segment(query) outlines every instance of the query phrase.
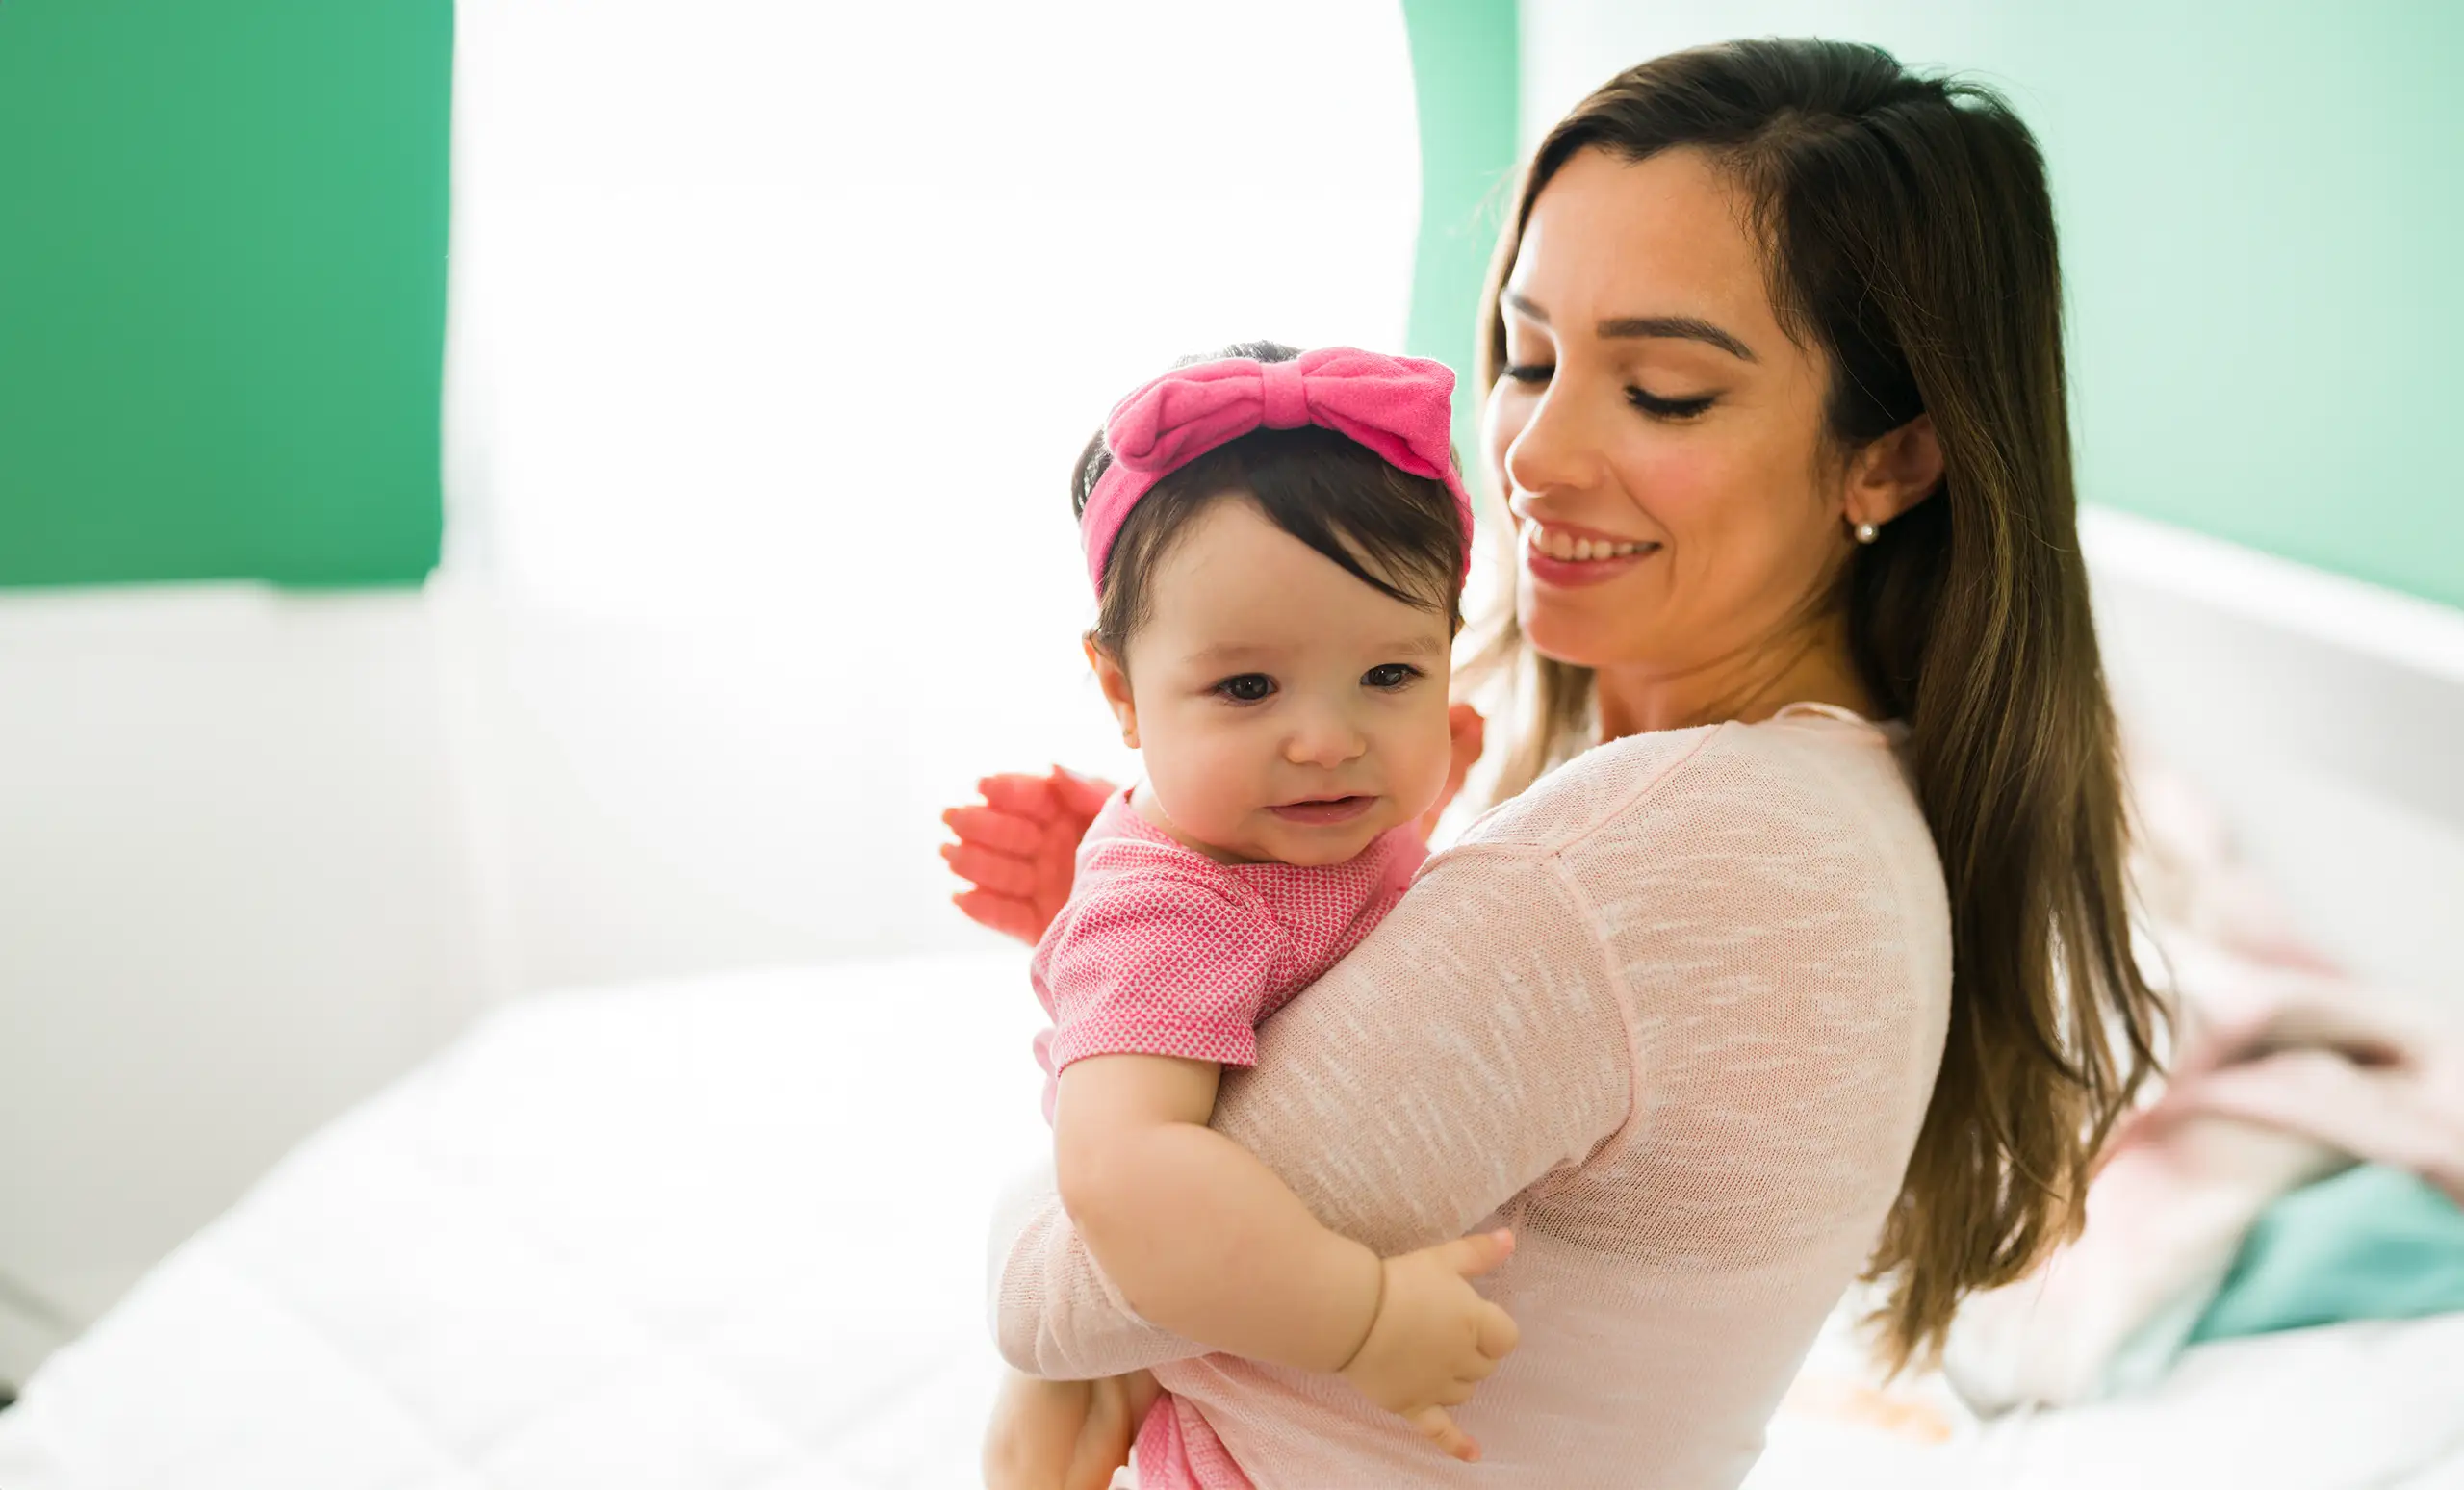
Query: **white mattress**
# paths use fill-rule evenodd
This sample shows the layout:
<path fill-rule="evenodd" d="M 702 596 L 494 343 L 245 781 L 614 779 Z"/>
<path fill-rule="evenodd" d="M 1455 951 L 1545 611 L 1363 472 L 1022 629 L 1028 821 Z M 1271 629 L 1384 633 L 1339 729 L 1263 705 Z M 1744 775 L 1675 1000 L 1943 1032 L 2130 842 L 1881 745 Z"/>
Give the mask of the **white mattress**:
<path fill-rule="evenodd" d="M 981 1317 L 984 1221 L 995 1188 L 1036 1158 L 1044 1141 L 1028 1041 L 1039 1017 L 1017 954 L 992 954 L 752 974 L 528 1002 L 488 1020 L 429 1066 L 314 1138 L 226 1216 L 166 1261 L 83 1340 L 53 1358 L 0 1421 L 0 1486 L 8 1490 L 886 1490 L 974 1484 L 977 1433 L 998 1369 Z M 1816 1353 L 1801 1405 L 1782 1417 L 1755 1490 L 1862 1484 L 1990 1486 L 2455 1485 L 2464 1482 L 2464 1320 L 2304 1333 L 2201 1351 L 2157 1399 L 1980 1428 L 1946 1410 L 1932 1383 L 1901 1388 L 1898 1432 L 1874 1427 L 1836 1341 Z M 1949 1435 L 1931 1445 L 1901 1436 L 1913 1425 Z"/>
<path fill-rule="evenodd" d="M 2082 1407 L 1978 1422 L 1964 1412 L 1939 1377 L 1920 1376 L 1878 1388 L 1843 1320 L 1835 1320 L 1770 1431 L 1768 1449 L 1745 1490 L 2204 1490 L 2213 1485 L 2260 1490 L 2464 1490 L 2464 1315 L 2412 1323 L 2353 1324 L 2215 1344 L 2191 1351 L 2156 1390 Z"/>

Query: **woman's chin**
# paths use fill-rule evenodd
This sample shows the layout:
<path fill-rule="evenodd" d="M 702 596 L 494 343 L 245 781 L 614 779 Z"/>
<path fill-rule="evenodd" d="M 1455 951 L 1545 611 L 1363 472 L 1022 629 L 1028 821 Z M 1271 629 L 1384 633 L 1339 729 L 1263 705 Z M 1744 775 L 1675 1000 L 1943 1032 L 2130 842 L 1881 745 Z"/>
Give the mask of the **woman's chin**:
<path fill-rule="evenodd" d="M 1630 659 L 1636 649 L 1632 646 L 1630 607 L 1600 606 L 1534 596 L 1527 587 L 1518 597 L 1517 621 L 1525 639 L 1538 654 L 1561 664 L 1595 668 L 1623 659 Z"/>

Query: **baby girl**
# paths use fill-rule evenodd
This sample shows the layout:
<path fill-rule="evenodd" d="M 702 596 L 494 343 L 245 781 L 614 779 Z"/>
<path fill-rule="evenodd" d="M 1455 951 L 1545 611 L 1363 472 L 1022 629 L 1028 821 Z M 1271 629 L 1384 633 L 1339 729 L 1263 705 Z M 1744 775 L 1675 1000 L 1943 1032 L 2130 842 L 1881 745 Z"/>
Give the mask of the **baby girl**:
<path fill-rule="evenodd" d="M 1085 649 L 1126 743 L 1141 752 L 1145 780 L 1102 807 L 1079 846 L 1072 893 L 1037 944 L 1031 976 L 1054 1026 L 1039 1040 L 1061 1197 L 1094 1260 L 1141 1317 L 1213 1349 L 1340 1376 L 1462 1459 L 1477 1452 L 1448 1417 L 1514 1345 L 1513 1323 L 1467 1281 L 1504 1258 L 1512 1239 L 1501 1231 L 1387 1259 L 1322 1225 L 1271 1170 L 1208 1125 L 1223 1066 L 1254 1063 L 1257 1025 L 1356 945 L 1391 909 L 1426 854 L 1422 824 L 1461 779 L 1446 687 L 1470 545 L 1472 512 L 1448 443 L 1452 374 L 1440 364 L 1337 347 L 1308 351 L 1254 343 L 1158 377 L 1124 398 L 1080 459 L 1073 492 L 1099 614 Z M 1126 1456 L 1133 1428 L 1141 1490 L 1246 1484 L 1201 1415 L 1141 1374 L 1095 1383 L 1011 1379 L 987 1442 L 986 1474 L 995 1488 L 1101 1486 Z"/>

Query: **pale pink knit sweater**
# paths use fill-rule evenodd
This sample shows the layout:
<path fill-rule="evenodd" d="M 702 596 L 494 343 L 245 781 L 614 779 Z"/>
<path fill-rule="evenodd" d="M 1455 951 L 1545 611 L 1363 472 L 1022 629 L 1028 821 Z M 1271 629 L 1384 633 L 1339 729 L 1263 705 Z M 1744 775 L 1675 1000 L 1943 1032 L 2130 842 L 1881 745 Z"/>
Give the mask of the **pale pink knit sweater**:
<path fill-rule="evenodd" d="M 1472 826 L 1357 950 L 1264 1026 L 1255 1068 L 1225 1071 L 1214 1125 L 1264 1159 L 1327 1224 L 1389 1255 L 1503 1222 L 1519 1236 L 1514 1257 L 1482 1285 L 1521 1324 L 1522 1347 L 1456 1415 L 1486 1451 L 1478 1466 L 1450 1461 L 1341 1380 L 1204 1352 L 1135 1317 L 1098 1272 L 1048 1188 L 1011 1205 L 994 1235 L 996 1334 L 1012 1365 L 1047 1377 L 1088 1377 L 1145 1367 L 1202 1414 L 1260 1490 L 1442 1486 L 1726 1490 L 1758 1457 L 1765 1426 L 1823 1319 L 1868 1255 L 1925 1112 L 1944 1039 L 1950 984 L 1949 912 L 1938 859 L 1894 747 L 1899 732 L 1801 705 L 1767 722 L 1638 735 L 1594 749 Z"/>

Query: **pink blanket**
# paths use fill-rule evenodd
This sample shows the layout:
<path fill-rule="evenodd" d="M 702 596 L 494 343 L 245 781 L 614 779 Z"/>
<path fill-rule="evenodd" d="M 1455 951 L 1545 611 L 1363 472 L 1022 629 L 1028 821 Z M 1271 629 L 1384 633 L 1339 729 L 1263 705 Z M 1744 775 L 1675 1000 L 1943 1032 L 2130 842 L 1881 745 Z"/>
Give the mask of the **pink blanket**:
<path fill-rule="evenodd" d="M 2178 1021 L 2169 1084 L 2123 1126 L 2089 1192 L 2084 1233 L 2021 1283 L 1970 1299 L 1954 1327 L 1943 1369 L 1978 1411 L 2087 1401 L 2107 1387 L 2118 1354 L 2153 1323 L 2175 1320 L 2185 1333 L 2225 1275 L 2249 1226 L 2282 1194 L 2361 1161 L 2396 1166 L 2420 1173 L 2464 1203 L 2464 1025 L 2413 1000 L 2362 985 L 2295 938 L 2284 911 L 2233 855 L 2221 825 L 2179 779 L 2150 760 L 2131 764 L 2138 809 L 2134 878 L 2162 965 L 2149 970 L 2174 991 Z"/>

